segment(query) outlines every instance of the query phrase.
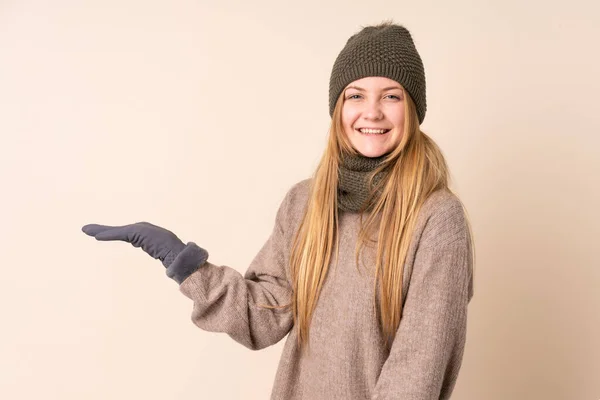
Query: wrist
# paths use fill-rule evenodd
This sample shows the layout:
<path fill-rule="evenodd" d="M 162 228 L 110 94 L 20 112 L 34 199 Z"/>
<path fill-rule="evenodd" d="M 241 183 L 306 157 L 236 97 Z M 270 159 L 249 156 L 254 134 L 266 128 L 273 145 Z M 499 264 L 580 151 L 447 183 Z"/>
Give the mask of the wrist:
<path fill-rule="evenodd" d="M 183 251 L 186 246 L 183 242 L 179 241 L 179 242 L 172 246 L 170 251 L 167 255 L 162 261 L 163 267 L 167 268 L 171 265 L 178 255 Z"/>
<path fill-rule="evenodd" d="M 193 242 L 188 242 L 172 261 L 166 270 L 166 275 L 173 279 L 179 284 L 180 284 L 207 261 L 209 255 L 207 251 L 197 245 Z"/>

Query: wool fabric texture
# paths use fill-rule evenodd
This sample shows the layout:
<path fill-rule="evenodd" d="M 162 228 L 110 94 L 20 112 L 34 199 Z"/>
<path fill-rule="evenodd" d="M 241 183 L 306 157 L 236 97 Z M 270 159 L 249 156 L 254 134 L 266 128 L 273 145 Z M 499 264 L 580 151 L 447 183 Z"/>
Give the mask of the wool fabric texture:
<path fill-rule="evenodd" d="M 386 155 L 370 158 L 359 153 L 355 155 L 348 155 L 342 154 L 339 167 L 338 182 L 338 206 L 340 210 L 350 212 L 358 212 L 368 199 L 370 194 L 368 184 L 368 179 L 371 174 L 383 161 L 386 157 Z M 386 176 L 383 171 L 376 174 L 373 179 L 374 187 Z M 371 205 L 364 210 L 370 210 Z"/>
<path fill-rule="evenodd" d="M 473 294 L 471 244 L 468 227 L 460 200 L 446 188 L 432 193 L 424 203 L 417 219 L 403 271 L 402 297 L 403 313 L 396 337 L 389 347 L 385 345 L 382 328 L 373 306 L 379 302 L 379 292 L 373 293 L 375 258 L 375 250 L 367 245 L 357 265 L 354 252 L 361 221 L 358 213 L 341 213 L 339 223 L 339 263 L 330 265 L 310 325 L 310 352 L 301 352 L 297 343 L 297 331 L 290 308 L 268 309 L 260 305 L 280 306 L 290 303 L 293 292 L 289 261 L 293 240 L 309 200 L 310 178 L 297 183 L 287 192 L 277 212 L 272 232 L 243 275 L 238 269 L 205 261 L 179 285 L 179 290 L 193 302 L 192 321 L 202 330 L 224 333 L 248 349 L 257 350 L 272 346 L 287 336 L 270 396 L 271 400 L 402 400 L 449 399 L 455 386 L 461 365 L 466 341 L 467 319 L 467 306 Z M 178 270 L 190 271 L 187 263 L 195 261 L 186 255 L 198 251 L 191 242 L 174 261 L 170 268 L 179 276 Z M 186 371 L 187 376 L 198 371 Z"/>
<path fill-rule="evenodd" d="M 423 122 L 426 112 L 426 85 L 424 67 L 420 56 L 415 46 L 410 32 L 404 26 L 393 24 L 379 26 L 368 26 L 349 38 L 345 46 L 335 60 L 330 77 L 329 90 L 329 113 L 331 117 L 338 98 L 346 86 L 353 81 L 366 77 L 377 76 L 386 77 L 400 83 L 409 94 L 414 102 L 416 107 L 419 123 Z"/>

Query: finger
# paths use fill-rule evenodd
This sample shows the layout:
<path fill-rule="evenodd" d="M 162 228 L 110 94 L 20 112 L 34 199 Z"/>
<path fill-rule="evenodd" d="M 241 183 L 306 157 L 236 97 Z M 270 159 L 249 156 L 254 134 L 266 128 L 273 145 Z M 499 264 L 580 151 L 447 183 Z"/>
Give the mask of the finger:
<path fill-rule="evenodd" d="M 90 236 L 95 236 L 101 232 L 114 228 L 113 226 L 102 225 L 96 224 L 88 224 L 84 226 L 83 225 L 82 230 L 83 232 Z"/>
<path fill-rule="evenodd" d="M 126 225 L 124 226 L 110 227 L 110 229 L 103 230 L 96 234 L 95 237 L 98 240 L 104 241 L 113 240 L 117 240 L 126 241 L 131 243 L 135 236 L 134 233 L 135 233 L 134 228 L 130 225 Z"/>

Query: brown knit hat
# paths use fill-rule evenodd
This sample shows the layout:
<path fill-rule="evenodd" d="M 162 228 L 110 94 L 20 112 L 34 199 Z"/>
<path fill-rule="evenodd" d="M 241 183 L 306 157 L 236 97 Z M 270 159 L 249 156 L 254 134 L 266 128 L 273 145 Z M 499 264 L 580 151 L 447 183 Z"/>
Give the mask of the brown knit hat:
<path fill-rule="evenodd" d="M 348 84 L 358 79 L 371 76 L 381 76 L 397 81 L 407 90 L 415 104 L 420 124 L 424 121 L 426 110 L 426 89 L 424 69 L 420 56 L 416 49 L 410 33 L 405 27 L 389 22 L 385 22 L 378 25 L 365 27 L 360 31 L 349 38 L 346 44 L 334 62 L 330 79 L 329 90 L 329 113 L 332 117 L 338 97 Z"/>

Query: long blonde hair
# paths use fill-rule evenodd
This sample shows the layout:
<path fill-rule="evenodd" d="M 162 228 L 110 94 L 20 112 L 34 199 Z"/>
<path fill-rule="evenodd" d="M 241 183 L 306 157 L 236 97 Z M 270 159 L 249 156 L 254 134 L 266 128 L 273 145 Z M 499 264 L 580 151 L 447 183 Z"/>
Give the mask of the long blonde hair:
<path fill-rule="evenodd" d="M 447 165 L 441 151 L 431 138 L 421 131 L 414 103 L 407 91 L 403 89 L 404 95 L 405 119 L 403 135 L 399 144 L 370 175 L 369 184 L 372 196 L 361 212 L 361 227 L 355 254 L 357 266 L 361 249 L 369 240 L 371 234 L 379 226 L 377 245 L 374 296 L 379 282 L 380 297 L 379 312 L 386 346 L 392 342 L 399 325 L 402 313 L 402 288 L 404 265 L 417 217 L 421 206 L 431 193 L 440 189 L 448 189 L 449 174 Z M 268 308 L 279 308 L 291 305 L 299 347 L 303 350 L 309 344 L 309 326 L 334 253 L 338 256 L 338 205 L 337 201 L 338 167 L 342 154 L 356 154 L 344 132 L 341 116 L 344 99 L 342 91 L 333 113 L 326 149 L 313 176 L 307 208 L 294 237 L 290 258 L 290 268 L 293 292 L 290 304 Z M 387 177 L 374 186 L 372 177 L 380 171 L 387 171 Z M 363 222 L 362 213 L 369 208 L 368 217 Z"/>

